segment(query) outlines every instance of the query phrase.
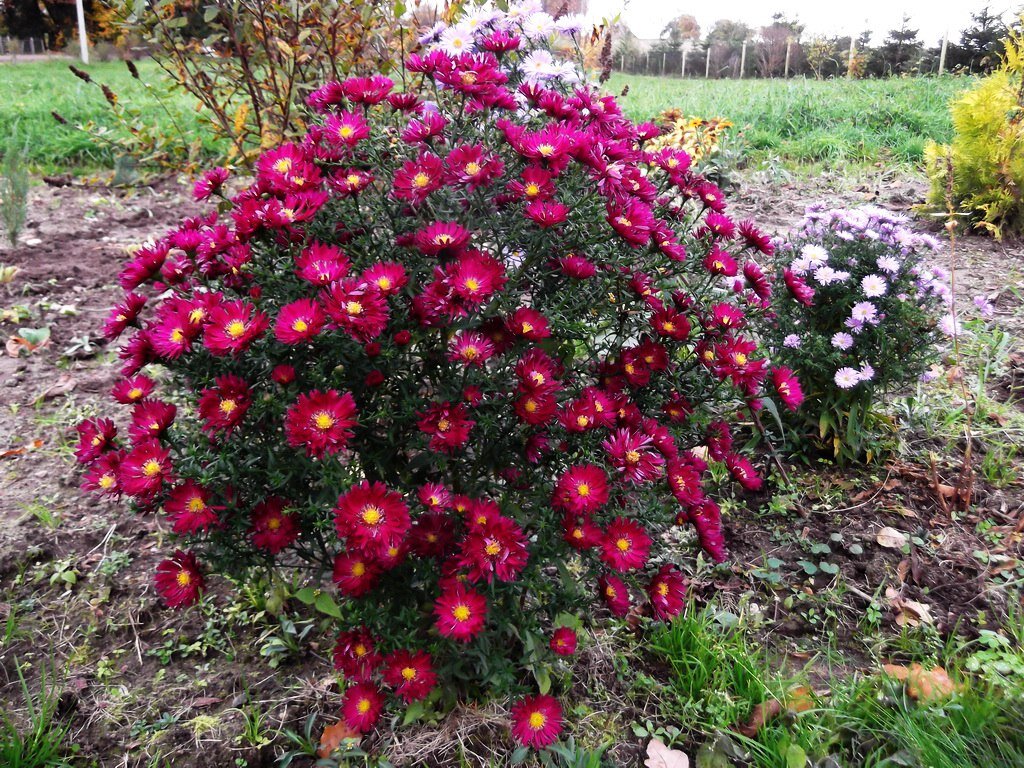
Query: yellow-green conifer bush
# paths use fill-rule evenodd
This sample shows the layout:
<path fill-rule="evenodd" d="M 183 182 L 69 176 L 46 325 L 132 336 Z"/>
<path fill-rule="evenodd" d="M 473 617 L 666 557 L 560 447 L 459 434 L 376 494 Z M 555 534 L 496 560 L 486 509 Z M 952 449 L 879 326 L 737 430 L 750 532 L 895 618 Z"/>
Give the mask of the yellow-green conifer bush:
<path fill-rule="evenodd" d="M 955 133 L 951 145 L 930 144 L 926 149 L 926 160 L 932 185 L 929 203 L 945 208 L 949 186 L 948 172 L 952 166 L 952 200 L 959 210 L 969 216 L 975 227 L 1001 237 L 1005 234 L 1024 234 L 1024 25 L 1012 33 L 1006 43 L 1006 53 L 1001 67 L 954 100 L 951 109 Z"/>

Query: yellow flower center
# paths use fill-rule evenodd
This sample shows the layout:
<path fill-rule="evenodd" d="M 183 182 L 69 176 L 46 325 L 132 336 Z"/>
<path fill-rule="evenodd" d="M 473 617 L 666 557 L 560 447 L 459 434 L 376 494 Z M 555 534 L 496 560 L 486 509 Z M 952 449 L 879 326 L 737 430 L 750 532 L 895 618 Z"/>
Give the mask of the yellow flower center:
<path fill-rule="evenodd" d="M 536 385 L 543 385 L 546 380 L 545 376 L 539 371 L 531 372 L 530 377 L 531 381 Z"/>
<path fill-rule="evenodd" d="M 232 320 L 225 328 L 225 333 L 232 338 L 236 339 L 242 336 L 246 332 L 245 324 L 239 320 Z"/>
<path fill-rule="evenodd" d="M 581 415 L 577 417 L 577 423 L 581 428 L 589 425 L 590 421 L 589 417 L 585 415 Z"/>
<path fill-rule="evenodd" d="M 266 525 L 269 530 L 274 531 L 279 530 L 282 524 L 281 518 L 276 516 L 271 518 L 267 521 Z"/>
<path fill-rule="evenodd" d="M 466 164 L 464 169 L 466 174 L 472 176 L 479 174 L 481 170 L 481 166 L 475 162 L 470 162 Z"/>
<path fill-rule="evenodd" d="M 466 71 L 461 74 L 461 79 L 464 84 L 469 85 L 475 84 L 478 80 L 478 76 L 476 72 L 470 71 Z"/>
<path fill-rule="evenodd" d="M 437 427 L 438 431 L 444 432 L 448 431 L 451 427 L 451 422 L 447 419 L 443 418 L 438 421 Z"/>
<path fill-rule="evenodd" d="M 345 306 L 346 312 L 350 315 L 358 315 L 362 313 L 363 309 L 362 304 L 357 301 L 348 301 Z"/>
<path fill-rule="evenodd" d="M 98 483 L 99 487 L 105 490 L 108 490 L 116 485 L 116 477 L 112 474 L 105 474 L 99 478 Z"/>
<path fill-rule="evenodd" d="M 128 400 L 135 400 L 140 399 L 143 395 L 143 389 L 136 387 L 129 390 L 128 395 Z"/>
<path fill-rule="evenodd" d="M 668 585 L 664 582 L 660 582 L 657 586 L 656 590 L 658 594 L 664 597 L 668 595 L 669 589 Z"/>
<path fill-rule="evenodd" d="M 234 412 L 237 408 L 237 402 L 233 399 L 225 399 L 220 402 L 219 408 L 224 415 L 229 415 Z"/>
<path fill-rule="evenodd" d="M 340 137 L 346 139 L 352 136 L 355 130 L 348 124 L 341 126 L 338 132 Z"/>
<path fill-rule="evenodd" d="M 542 144 L 538 146 L 537 150 L 540 155 L 544 157 L 548 157 L 554 154 L 555 150 L 554 146 L 550 144 Z"/>
<path fill-rule="evenodd" d="M 315 414 L 313 418 L 313 421 L 316 427 L 321 430 L 329 430 L 335 423 L 335 419 L 328 413 L 322 411 Z"/>
<path fill-rule="evenodd" d="M 663 322 L 663 330 L 667 333 L 671 333 L 675 331 L 676 327 L 674 323 L 670 321 Z"/>
<path fill-rule="evenodd" d="M 419 188 L 423 188 L 430 184 L 430 178 L 427 174 L 423 172 L 418 172 L 413 178 L 413 185 Z"/>
<path fill-rule="evenodd" d="M 462 353 L 462 357 L 468 360 L 472 360 L 476 359 L 479 355 L 479 350 L 475 346 L 469 345 L 463 348 Z"/>
<path fill-rule="evenodd" d="M 365 565 L 362 561 L 358 561 L 354 563 L 351 569 L 351 574 L 356 577 L 362 577 L 366 573 L 366 569 Z"/>
<path fill-rule="evenodd" d="M 193 496 L 188 502 L 186 506 L 187 510 L 192 513 L 198 513 L 203 511 L 206 509 L 206 505 L 202 498 L 198 496 Z"/>
<path fill-rule="evenodd" d="M 735 363 L 741 366 L 745 365 L 748 361 L 747 355 L 743 353 L 736 353 L 734 356 Z"/>
<path fill-rule="evenodd" d="M 467 605 L 459 604 L 453 608 L 452 615 L 458 622 L 465 622 L 470 618 L 471 612 Z"/>
<path fill-rule="evenodd" d="M 162 469 L 162 465 L 155 459 L 150 459 L 143 464 L 142 469 L 143 476 L 151 477 L 161 474 Z"/>
<path fill-rule="evenodd" d="M 481 286 L 481 282 L 476 278 L 470 277 L 465 282 L 465 287 L 469 290 L 474 292 L 479 290 Z"/>
<path fill-rule="evenodd" d="M 616 540 L 616 547 L 622 552 L 627 552 L 631 548 L 631 544 L 630 540 L 624 537 L 620 537 L 620 538 Z"/>
<path fill-rule="evenodd" d="M 365 645 L 360 643 L 354 647 L 353 651 L 357 657 L 361 657 L 365 655 L 368 651 Z"/>
<path fill-rule="evenodd" d="M 625 227 L 632 227 L 632 223 L 629 219 L 624 216 L 619 216 L 616 220 L 619 224 Z"/>
<path fill-rule="evenodd" d="M 292 326 L 293 330 L 297 332 L 302 333 L 308 330 L 309 326 L 307 322 L 303 319 L 297 319 Z"/>
<path fill-rule="evenodd" d="M 346 181 L 349 186 L 356 187 L 362 182 L 359 176 L 355 174 L 350 174 L 346 177 Z"/>
<path fill-rule="evenodd" d="M 634 450 L 630 450 L 626 452 L 625 457 L 626 462 L 630 464 L 635 464 L 639 463 L 641 456 L 639 451 Z"/>
<path fill-rule="evenodd" d="M 527 197 L 534 197 L 540 194 L 541 190 L 539 186 L 535 183 L 530 183 L 525 186 L 524 191 Z"/>
<path fill-rule="evenodd" d="M 383 291 L 387 291 L 391 289 L 392 285 L 392 280 L 385 276 L 379 278 L 376 282 L 377 286 Z"/>
<path fill-rule="evenodd" d="M 183 570 L 178 572 L 176 579 L 177 584 L 182 587 L 186 587 L 189 586 L 192 580 L 191 574 Z"/>
<path fill-rule="evenodd" d="M 521 331 L 524 335 L 533 331 L 535 327 L 531 323 L 527 322 L 523 322 L 521 325 Z"/>
<path fill-rule="evenodd" d="M 369 699 L 364 698 L 359 700 L 356 707 L 358 712 L 361 714 L 367 713 L 370 709 L 372 705 Z"/>
<path fill-rule="evenodd" d="M 202 322 L 206 315 L 205 310 L 199 308 L 195 308 L 190 311 L 188 316 L 191 323 L 197 325 Z"/>
<path fill-rule="evenodd" d="M 401 671 L 402 677 L 407 681 L 411 681 L 415 679 L 417 675 L 416 669 L 412 667 L 406 666 Z"/>
<path fill-rule="evenodd" d="M 282 158 L 274 163 L 273 168 L 276 172 L 284 174 L 291 170 L 292 166 L 292 162 L 290 158 Z"/>
<path fill-rule="evenodd" d="M 485 553 L 489 556 L 494 557 L 500 554 L 501 550 L 501 547 L 499 543 L 493 540 L 489 540 L 485 547 Z"/>
<path fill-rule="evenodd" d="M 361 517 L 364 522 L 369 525 L 376 525 L 381 521 L 383 514 L 379 508 L 375 506 L 369 506 L 364 509 Z"/>
<path fill-rule="evenodd" d="M 181 328 L 174 328 L 171 332 L 170 337 L 173 342 L 179 344 L 183 342 L 185 338 L 185 334 Z"/>
<path fill-rule="evenodd" d="M 531 398 L 526 401 L 524 405 L 524 410 L 529 413 L 534 413 L 538 408 L 537 402 Z"/>
<path fill-rule="evenodd" d="M 590 495 L 590 489 L 588 483 L 580 483 L 577 487 L 577 494 L 582 497 L 586 497 Z"/>
<path fill-rule="evenodd" d="M 529 715 L 529 726 L 532 730 L 537 731 L 543 729 L 547 721 L 547 717 L 543 712 L 535 711 Z"/>

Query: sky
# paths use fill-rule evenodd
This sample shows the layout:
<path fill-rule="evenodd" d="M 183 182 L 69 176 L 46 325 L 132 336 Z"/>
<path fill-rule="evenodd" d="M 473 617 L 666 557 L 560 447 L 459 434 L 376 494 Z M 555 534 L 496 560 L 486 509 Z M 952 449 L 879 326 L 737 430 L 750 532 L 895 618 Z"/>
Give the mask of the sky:
<path fill-rule="evenodd" d="M 656 39 L 668 21 L 684 13 L 696 16 L 704 35 L 718 19 L 733 19 L 757 27 L 769 24 L 774 12 L 783 12 L 789 18 L 795 17 L 805 25 L 805 36 L 858 34 L 865 29 L 873 30 L 872 44 L 880 43 L 890 29 L 899 28 L 904 13 L 910 16 L 910 28 L 919 30 L 919 38 L 929 45 L 937 45 L 948 28 L 951 41 L 959 40 L 959 31 L 970 24 L 972 13 L 988 5 L 993 15 L 1004 11 L 1007 22 L 1012 18 L 1012 10 L 1024 0 L 870 0 L 854 0 L 850 2 L 819 0 L 719 0 L 696 2 L 689 0 L 588 0 L 588 16 L 597 19 L 622 14 L 621 20 L 641 39 Z"/>

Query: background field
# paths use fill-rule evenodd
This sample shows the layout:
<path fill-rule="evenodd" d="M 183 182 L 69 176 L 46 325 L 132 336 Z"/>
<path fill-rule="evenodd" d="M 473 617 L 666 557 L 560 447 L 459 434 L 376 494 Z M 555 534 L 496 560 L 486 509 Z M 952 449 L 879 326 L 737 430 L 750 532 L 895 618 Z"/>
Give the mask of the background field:
<path fill-rule="evenodd" d="M 632 119 L 649 120 L 668 107 L 680 107 L 689 115 L 728 117 L 742 134 L 739 140 L 750 162 L 776 161 L 784 163 L 869 164 L 884 161 L 905 164 L 919 163 L 927 139 L 948 141 L 952 130 L 947 105 L 951 96 L 971 84 L 968 78 L 952 77 L 852 81 L 776 80 L 686 80 L 615 74 L 608 87 L 617 94 L 628 84 L 630 93 L 621 102 Z M 0 136 L 15 136 L 28 144 L 30 160 L 42 171 L 77 166 L 110 167 L 118 153 L 117 147 L 99 146 L 80 130 L 56 125 L 51 114 L 54 109 L 74 125 L 91 121 L 113 130 L 115 123 L 99 89 L 72 76 L 63 61 L 0 66 L 0 92 L 14 96 L 0 101 Z M 122 62 L 110 62 L 87 67 L 95 80 L 108 84 L 125 104 L 141 109 L 146 119 L 193 137 L 202 123 L 191 98 L 180 94 L 168 95 L 161 71 L 150 62 L 140 62 L 143 82 L 133 80 Z"/>

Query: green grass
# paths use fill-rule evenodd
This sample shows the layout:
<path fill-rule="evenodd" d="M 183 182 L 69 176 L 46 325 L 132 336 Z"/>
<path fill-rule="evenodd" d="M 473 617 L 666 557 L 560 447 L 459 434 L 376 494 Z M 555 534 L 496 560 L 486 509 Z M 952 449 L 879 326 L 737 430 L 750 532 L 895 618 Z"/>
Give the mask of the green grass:
<path fill-rule="evenodd" d="M 775 157 L 792 163 L 863 164 L 880 162 L 919 163 L 927 140 L 947 141 L 953 136 L 948 104 L 951 97 L 969 85 L 971 80 L 954 76 L 879 80 L 687 80 L 615 74 L 608 85 L 617 94 L 628 84 L 630 93 L 621 101 L 627 114 L 635 120 L 650 120 L 666 107 L 676 107 L 693 116 L 729 118 L 743 133 L 743 141 L 754 161 Z"/>
<path fill-rule="evenodd" d="M 622 102 L 630 118 L 648 120 L 673 105 L 695 115 L 728 117 L 743 131 L 743 144 L 754 162 L 776 158 L 789 164 L 866 164 L 880 162 L 919 163 L 927 140 L 948 141 L 952 130 L 947 106 L 950 98 L 971 81 L 954 77 L 860 81 L 766 80 L 695 80 L 615 75 L 608 86 L 617 94 L 628 83 L 631 91 Z M 111 168 L 120 151 L 68 126 L 58 125 L 49 114 L 55 109 L 74 125 L 93 121 L 100 127 L 113 128 L 115 123 L 99 89 L 75 78 L 67 69 L 67 61 L 0 65 L 0 91 L 14 96 L 0 102 L 0 136 L 15 136 L 28 144 L 28 159 L 37 170 L 72 168 Z M 143 109 L 144 120 L 172 133 L 179 127 L 190 137 L 198 136 L 203 124 L 192 97 L 176 92 L 167 94 L 167 84 L 157 65 L 145 60 L 138 65 L 148 89 L 131 77 L 122 62 L 98 63 L 86 68 L 95 79 L 111 86 L 123 102 Z M 206 149 L 213 151 L 213 141 L 205 141 Z"/>
<path fill-rule="evenodd" d="M 81 169 L 111 168 L 121 151 L 76 129 L 76 125 L 94 122 L 98 127 L 115 130 L 116 122 L 99 88 L 78 79 L 68 69 L 69 60 L 18 64 L 0 64 L 0 92 L 9 96 L 0 101 L 0 136 L 8 136 L 27 147 L 27 158 L 34 169 L 46 172 L 70 168 Z M 202 134 L 203 124 L 192 97 L 178 92 L 168 93 L 167 82 L 161 70 L 152 61 L 141 61 L 138 65 L 142 78 L 141 82 L 132 78 L 123 62 L 97 63 L 84 68 L 96 81 L 109 85 L 124 104 L 139 108 L 146 122 L 158 124 L 166 133 L 174 135 L 179 129 L 190 139 Z M 51 115 L 52 110 L 60 113 L 71 125 L 59 125 Z M 123 134 L 116 132 L 110 138 L 117 138 Z M 203 142 L 212 149 L 213 143 Z"/>

